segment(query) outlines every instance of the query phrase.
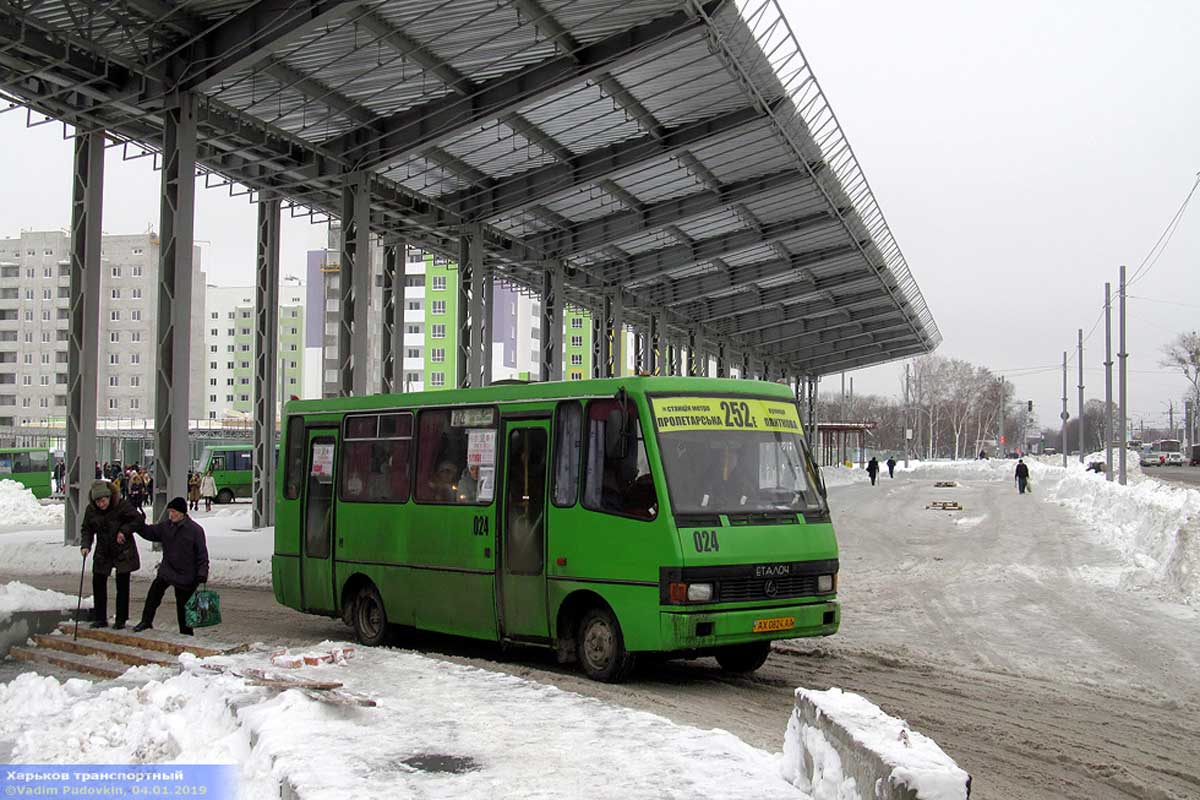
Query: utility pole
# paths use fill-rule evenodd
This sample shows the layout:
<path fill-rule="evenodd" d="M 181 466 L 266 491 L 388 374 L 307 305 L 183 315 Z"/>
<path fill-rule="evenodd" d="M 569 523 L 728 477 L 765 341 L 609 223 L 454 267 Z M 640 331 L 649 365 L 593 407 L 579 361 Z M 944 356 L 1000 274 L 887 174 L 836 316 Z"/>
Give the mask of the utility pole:
<path fill-rule="evenodd" d="M 1002 375 L 999 380 L 1000 384 L 999 432 L 998 437 L 998 446 L 999 452 L 996 457 L 1003 458 L 1007 449 L 1004 439 L 1004 426 L 1007 404 L 1005 386 L 1005 380 Z"/>
<path fill-rule="evenodd" d="M 1169 401 L 1169 409 L 1168 413 L 1169 417 L 1169 430 L 1170 434 L 1169 438 L 1175 438 L 1174 416 L 1173 399 Z"/>
<path fill-rule="evenodd" d="M 1068 354 L 1066 350 L 1063 353 L 1063 381 L 1062 410 L 1060 417 L 1062 422 L 1061 445 L 1062 460 L 1064 469 L 1068 466 L 1068 440 L 1067 423 L 1069 418 L 1068 405 Z"/>
<path fill-rule="evenodd" d="M 1112 366 L 1111 315 L 1111 283 L 1106 281 L 1105 287 L 1105 423 L 1104 431 L 1106 447 L 1106 480 L 1110 482 L 1114 481 L 1113 458 Z"/>
<path fill-rule="evenodd" d="M 1123 486 L 1127 484 L 1127 417 L 1128 413 L 1127 396 L 1126 310 L 1126 266 L 1121 264 L 1119 274 L 1119 346 L 1118 353 L 1119 369 L 1118 388 L 1120 421 L 1119 432 L 1119 483 Z"/>
<path fill-rule="evenodd" d="M 910 405 L 910 391 L 909 387 L 910 377 L 910 365 L 906 362 L 905 367 L 904 402 L 904 466 L 907 471 L 909 464 L 909 455 L 910 443 L 909 426 L 911 422 Z"/>
<path fill-rule="evenodd" d="M 1083 331 L 1081 327 L 1078 331 L 1078 401 L 1079 449 L 1079 461 L 1083 464 L 1085 457 L 1084 402 L 1084 377 L 1083 354 Z"/>

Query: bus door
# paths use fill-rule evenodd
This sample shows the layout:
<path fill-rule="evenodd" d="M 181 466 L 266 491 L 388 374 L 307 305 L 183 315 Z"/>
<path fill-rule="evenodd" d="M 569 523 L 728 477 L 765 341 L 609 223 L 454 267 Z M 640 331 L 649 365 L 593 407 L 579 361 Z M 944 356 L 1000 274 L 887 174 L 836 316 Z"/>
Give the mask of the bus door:
<path fill-rule="evenodd" d="M 516 639 L 548 639 L 549 629 L 545 574 L 547 502 L 547 471 L 550 423 L 546 420 L 506 421 L 504 429 L 504 469 L 500 521 L 500 558 L 498 564 L 498 606 L 503 637 Z"/>
<path fill-rule="evenodd" d="M 307 476 L 302 497 L 301 606 L 304 611 L 333 613 L 337 606 L 334 595 L 333 545 L 336 448 L 337 448 L 338 428 L 315 428 L 308 430 Z"/>

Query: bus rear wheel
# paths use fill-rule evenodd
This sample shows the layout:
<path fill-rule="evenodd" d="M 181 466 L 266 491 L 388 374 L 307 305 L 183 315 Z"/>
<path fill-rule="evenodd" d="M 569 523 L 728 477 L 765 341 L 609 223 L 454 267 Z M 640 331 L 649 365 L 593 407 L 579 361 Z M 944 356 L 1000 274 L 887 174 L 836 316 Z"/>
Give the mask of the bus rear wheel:
<path fill-rule="evenodd" d="M 382 645 L 386 642 L 388 626 L 384 604 L 376 587 L 371 583 L 360 589 L 354 601 L 352 620 L 357 642 L 363 645 L 373 647 Z"/>
<path fill-rule="evenodd" d="M 735 673 L 750 673 L 756 671 L 765 663 L 771 652 L 771 646 L 769 641 L 724 647 L 714 655 L 724 671 Z"/>
<path fill-rule="evenodd" d="M 221 489 L 216 497 L 216 502 L 219 504 L 229 504 L 233 502 L 235 496 L 232 490 L 225 488 L 226 489 Z"/>
<path fill-rule="evenodd" d="M 581 620 L 577 640 L 577 656 L 584 672 L 591 679 L 608 683 L 618 683 L 624 681 L 632 671 L 635 664 L 635 657 L 625 649 L 621 628 L 614 614 L 608 608 L 594 607 L 585 612 Z"/>

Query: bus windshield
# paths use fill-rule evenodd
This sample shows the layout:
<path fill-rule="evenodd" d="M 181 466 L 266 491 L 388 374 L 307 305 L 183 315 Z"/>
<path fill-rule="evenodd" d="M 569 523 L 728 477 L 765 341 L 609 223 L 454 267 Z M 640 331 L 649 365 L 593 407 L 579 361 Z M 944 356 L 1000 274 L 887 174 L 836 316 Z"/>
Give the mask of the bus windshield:
<path fill-rule="evenodd" d="M 802 434 L 797 407 L 789 402 L 732 398 L 655 398 L 653 407 L 663 465 L 675 513 L 719 513 L 738 514 L 786 511 L 824 513 L 826 505 L 821 482 Z"/>
<path fill-rule="evenodd" d="M 1180 440 L 1164 439 L 1155 443 L 1155 450 L 1159 452 L 1168 453 L 1172 453 L 1181 452 L 1182 449 Z"/>

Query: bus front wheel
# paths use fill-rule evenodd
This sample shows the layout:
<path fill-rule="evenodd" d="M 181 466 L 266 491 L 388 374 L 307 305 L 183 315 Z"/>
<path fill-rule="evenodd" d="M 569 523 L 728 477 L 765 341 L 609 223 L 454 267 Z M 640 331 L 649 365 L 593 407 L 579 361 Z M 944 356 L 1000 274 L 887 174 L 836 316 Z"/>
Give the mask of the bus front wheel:
<path fill-rule="evenodd" d="M 771 652 L 771 646 L 769 641 L 726 647 L 716 653 L 715 657 L 724 671 L 735 673 L 750 673 L 756 671 L 765 663 Z"/>
<path fill-rule="evenodd" d="M 357 641 L 362 645 L 374 647 L 384 644 L 386 640 L 388 627 L 385 608 L 381 597 L 376 587 L 371 583 L 360 589 L 354 601 L 353 622 Z"/>
<path fill-rule="evenodd" d="M 225 488 L 226 489 L 221 489 L 216 498 L 217 504 L 231 504 L 234 500 L 235 496 L 232 490 Z"/>
<path fill-rule="evenodd" d="M 581 619 L 577 641 L 578 659 L 585 674 L 594 680 L 610 683 L 618 683 L 626 679 L 634 667 L 635 657 L 625 649 L 621 628 L 614 614 L 607 608 L 594 607 L 588 610 Z"/>

